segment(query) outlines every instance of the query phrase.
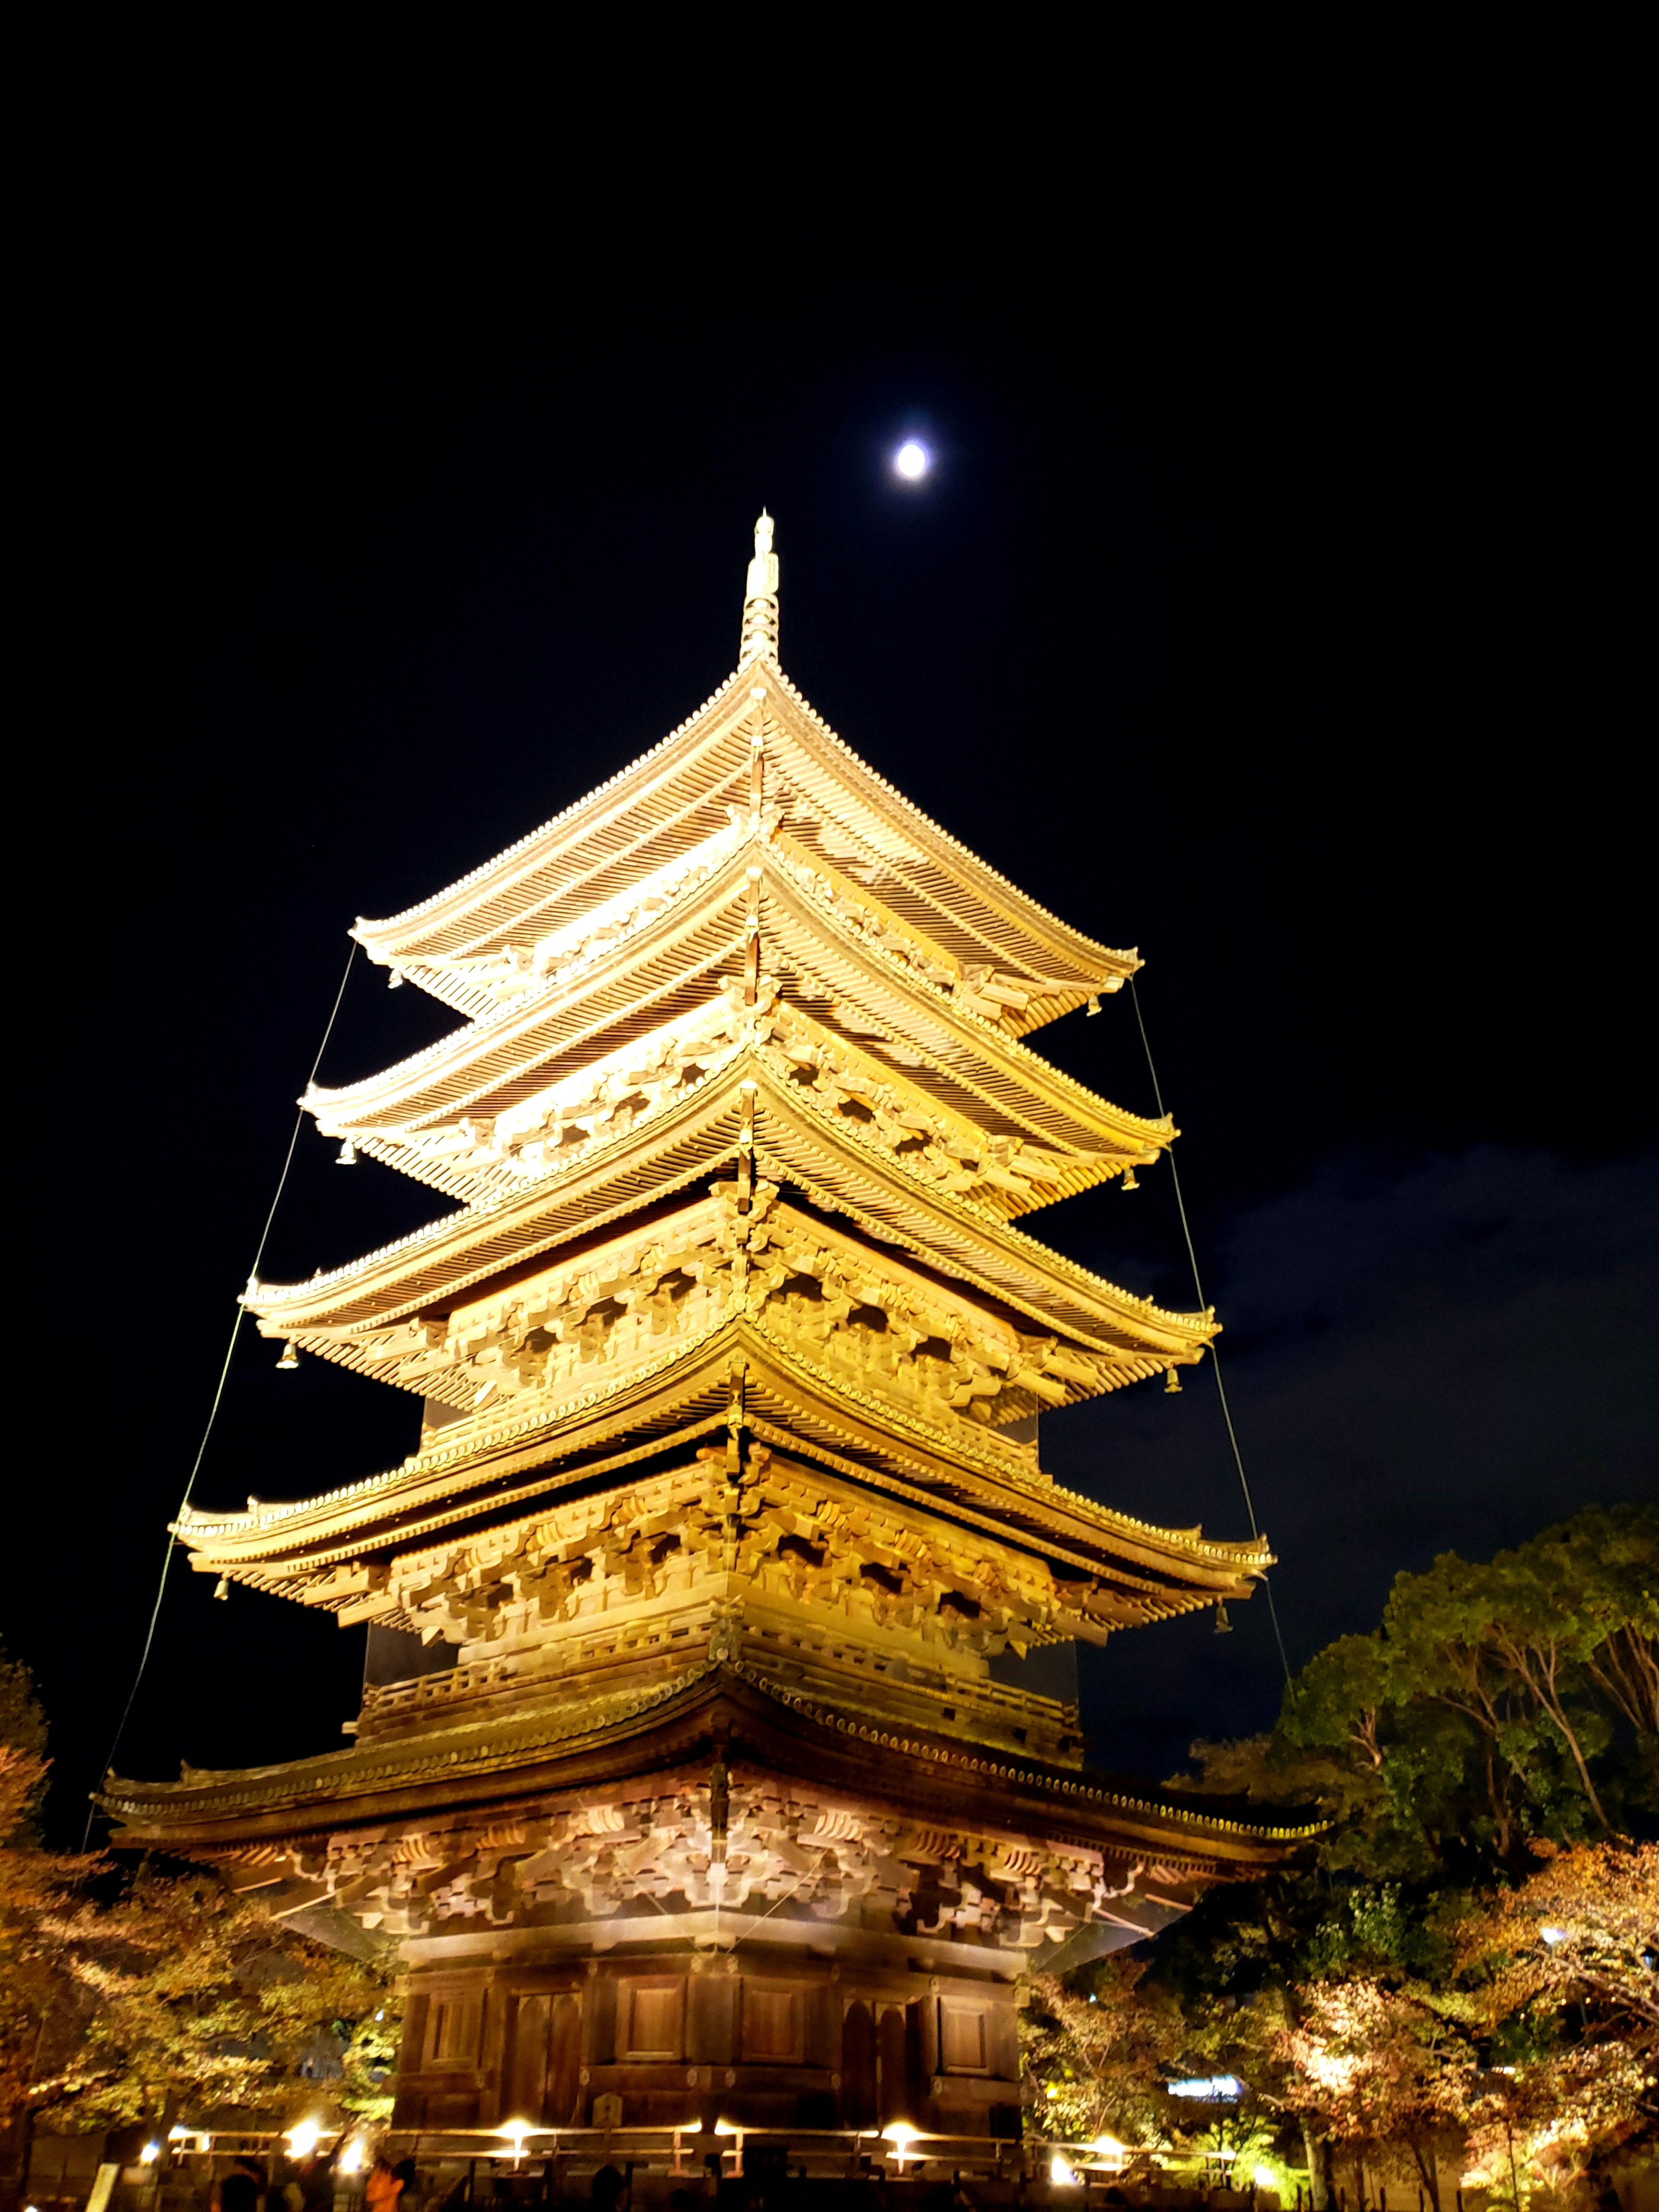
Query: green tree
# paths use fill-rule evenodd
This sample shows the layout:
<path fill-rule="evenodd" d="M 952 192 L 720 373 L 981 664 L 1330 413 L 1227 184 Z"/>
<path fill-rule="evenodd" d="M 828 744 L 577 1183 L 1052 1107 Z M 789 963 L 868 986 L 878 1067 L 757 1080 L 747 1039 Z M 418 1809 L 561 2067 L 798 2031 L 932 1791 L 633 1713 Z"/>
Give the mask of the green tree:
<path fill-rule="evenodd" d="M 36 2084 L 36 2095 L 57 2115 L 88 2125 L 143 2121 L 155 2124 L 226 2106 L 281 2117 L 296 2098 L 316 2098 L 309 2071 L 321 2051 L 355 2056 L 354 2079 L 341 2085 L 361 2100 L 368 2091 L 368 2053 L 396 2029 L 385 2024 L 397 2011 L 387 1972 L 301 1936 L 272 1917 L 259 1899 L 235 1897 L 213 1873 L 143 1866 L 112 1905 L 89 1901 L 49 1921 L 65 1974 L 90 1999 L 86 2032 L 54 2078 Z"/>
<path fill-rule="evenodd" d="M 1336 2033 L 1334 1990 L 1364 1986 L 1343 2034 L 1387 2033 L 1371 2058 L 1343 2075 L 1408 2099 L 1416 2046 L 1430 2072 L 1470 2033 L 1475 1980 L 1493 1972 L 1469 1952 L 1468 1928 L 1537 1872 L 1539 1848 L 1587 1848 L 1651 1807 L 1659 1696 L 1659 1512 L 1595 1508 L 1480 1566 L 1446 1554 L 1425 1573 L 1399 1577 L 1376 1633 L 1344 1637 L 1316 1656 L 1289 1688 L 1273 1733 L 1235 1744 L 1194 1746 L 1197 1773 L 1176 1784 L 1259 1807 L 1317 1806 L 1328 1825 L 1302 1861 L 1255 1883 L 1218 1886 L 1158 1942 L 1148 1984 L 1180 2004 L 1192 2049 L 1304 2120 L 1317 2203 L 1322 2192 L 1318 2140 L 1362 2140 L 1309 2094 L 1294 2054 Z M 1485 2037 L 1535 2079 L 1549 2049 L 1562 2051 L 1561 2091 L 1626 2117 L 1642 2069 L 1617 2036 L 1598 2057 L 1567 2025 L 1571 2007 L 1532 2002 L 1485 2017 Z M 1474 2124 L 1500 2110 L 1513 2131 L 1523 2074 L 1486 2069 L 1468 2106 Z M 1442 2124 L 1426 2090 L 1424 2129 Z"/>
<path fill-rule="evenodd" d="M 1259 1793 L 1313 1791 L 1334 1821 L 1324 1866 L 1376 1879 L 1469 1885 L 1524 1875 L 1532 1838 L 1563 1842 L 1615 1832 L 1634 1812 L 1654 1807 L 1654 1752 L 1659 1738 L 1659 1510 L 1595 1507 L 1481 1565 L 1445 1553 L 1425 1572 L 1397 1578 L 1376 1635 L 1344 1638 L 1316 1656 L 1287 1693 L 1278 1729 L 1259 1763 Z"/>
<path fill-rule="evenodd" d="M 69 1856 L 40 1849 L 32 1823 L 46 1779 L 46 1723 L 25 1669 L 0 1662 L 0 2121 L 20 2143 L 38 2116 L 71 2129 L 142 2120 L 154 2124 L 228 2106 L 282 2118 L 291 2101 L 319 2096 L 307 2075 L 319 2056 L 337 2055 L 343 2068 L 337 2103 L 367 2116 L 386 2116 L 384 2080 L 395 2053 L 400 2013 L 388 1971 L 307 1941 L 272 1917 L 259 1900 L 234 1897 L 214 1873 L 103 1854 Z"/>
<path fill-rule="evenodd" d="M 1020 2019 L 1022 2069 L 1035 2127 L 1050 2137 L 1083 2143 L 1108 2134 L 1119 2142 L 1144 2144 L 1164 2139 L 1162 2083 L 1182 2047 L 1185 2024 L 1170 1997 L 1141 1986 L 1146 1966 L 1120 1953 L 1067 1978 L 1034 1976 Z"/>

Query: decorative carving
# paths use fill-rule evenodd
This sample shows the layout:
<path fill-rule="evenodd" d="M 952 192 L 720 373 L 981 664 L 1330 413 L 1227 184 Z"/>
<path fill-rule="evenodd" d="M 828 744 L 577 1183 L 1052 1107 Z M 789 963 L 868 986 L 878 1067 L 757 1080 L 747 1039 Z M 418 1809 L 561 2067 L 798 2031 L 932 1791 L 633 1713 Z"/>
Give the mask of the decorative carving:
<path fill-rule="evenodd" d="M 1118 1625 L 1136 1617 L 1132 1595 L 1105 1577 L 1051 1564 L 1023 1550 L 988 1541 L 842 1491 L 754 1443 L 734 1483 L 728 1482 L 724 1445 L 705 1446 L 695 1465 L 434 1549 L 404 1554 L 382 1572 L 368 1611 L 406 1620 L 422 1632 L 481 1650 L 526 1655 L 556 1642 L 562 1674 L 580 1664 L 571 1641 L 619 1612 L 709 1601 L 731 1576 L 758 1601 L 812 1614 L 875 1646 L 896 1637 L 975 1660 Z M 721 1617 L 709 1635 L 708 1659 L 736 1655 L 738 1622 Z M 468 1691 L 471 1668 L 432 1686 L 451 1696 Z M 394 1698 L 414 1694 L 398 1691 L 366 1701 L 366 1725 Z M 505 1687 L 507 1678 L 489 1674 L 478 1687 Z M 892 1680 L 904 1679 L 903 1660 L 894 1649 Z"/>
<path fill-rule="evenodd" d="M 791 842 L 781 841 L 776 858 L 797 884 L 862 940 L 902 964 L 908 973 L 946 993 L 955 1004 L 1012 1036 L 1029 1026 L 1024 1019 L 1034 999 L 1068 988 L 1064 980 L 1022 973 L 1004 973 L 988 962 L 962 962 L 909 927 L 873 898 L 850 893 Z M 843 850 L 832 850 L 828 857 L 849 863 L 868 888 L 883 878 L 882 865 Z M 1121 979 L 1115 978 L 1102 988 L 1115 988 Z"/>
<path fill-rule="evenodd" d="M 551 1085 L 494 1116 L 471 1113 L 428 1129 L 377 1129 L 322 1113 L 319 1126 L 327 1135 L 349 1134 L 359 1148 L 437 1185 L 474 1200 L 568 1170 L 599 1145 L 611 1142 L 674 1106 L 727 1066 L 743 1045 L 754 1049 L 792 1087 L 884 1152 L 894 1165 L 933 1187 L 980 1204 L 998 1191 L 1029 1207 L 1052 1196 L 1068 1174 L 1117 1175 L 1157 1157 L 1150 1147 L 1110 1159 L 1098 1152 L 1057 1151 L 1014 1132 L 988 1132 L 962 1114 L 950 1114 L 926 1094 L 781 1001 L 775 977 L 760 975 L 753 1008 L 745 1005 L 743 979 L 727 978 L 715 1000 L 573 1077 Z M 884 1041 L 878 1048 L 894 1059 L 920 1059 Z M 1010 1210 L 991 1199 L 994 1213 Z"/>
<path fill-rule="evenodd" d="M 1133 1894 L 1149 1870 L 1145 1863 L 1062 1843 L 1024 1844 L 964 1829 L 941 1832 L 860 1807 L 830 1805 L 779 1779 L 732 1779 L 724 1865 L 714 1854 L 704 1777 L 688 1774 L 622 1801 L 527 1815 L 509 1832 L 488 1823 L 413 1824 L 332 1834 L 323 1846 L 289 1851 L 285 1869 L 368 1928 L 395 1937 L 630 1919 L 641 1912 L 766 1914 L 775 1942 L 788 1923 L 843 1923 L 1025 1953 L 1057 1942 Z M 1152 1869 L 1170 1904 L 1166 1892 L 1185 1878 L 1173 1869 Z"/>
<path fill-rule="evenodd" d="M 271 1332 L 430 1401 L 422 1449 L 400 1468 L 313 1499 L 179 1520 L 198 1566 L 457 1650 L 452 1666 L 367 1688 L 351 1748 L 249 1773 L 108 1788 L 128 1841 L 240 1858 L 235 1878 L 290 1913 L 327 1902 L 392 1941 L 434 1986 L 465 1985 L 469 2087 L 408 2090 L 399 2128 L 487 2127 L 511 2110 L 541 2118 L 618 2119 L 636 2090 L 605 2056 L 616 1983 L 616 2051 L 708 2087 L 740 2081 L 719 2022 L 774 2067 L 806 2063 L 805 2014 L 739 1964 L 779 1945 L 847 1962 L 848 2104 L 866 2106 L 930 1976 L 942 2024 L 955 1962 L 923 1945 L 973 1946 L 974 1997 L 921 2072 L 991 2074 L 986 2006 L 1007 2011 L 1012 1965 L 1046 1961 L 1091 1919 L 1121 1919 L 1126 1934 L 1184 1904 L 1204 1874 L 1273 1856 L 1262 1830 L 1108 1789 L 1082 1772 L 1074 1705 L 1020 1686 L 996 1662 L 1238 1595 L 1267 1553 L 1144 1527 L 1046 1483 L 1016 1421 L 1197 1355 L 1212 1322 L 1159 1313 L 1007 1230 L 1010 1216 L 1157 1156 L 1174 1127 L 1121 1113 L 1012 1041 L 1139 964 L 1084 940 L 963 851 L 842 749 L 776 669 L 776 560 L 763 516 L 749 580 L 740 676 L 653 755 L 487 868 L 392 921 L 358 925 L 370 954 L 466 1014 L 464 1030 L 365 1085 L 307 1096 L 322 1128 L 462 1200 L 459 1212 L 308 1285 L 249 1287 L 246 1302 Z M 506 1965 L 511 2013 L 474 2001 Z M 1140 1863 L 1147 1838 L 1168 1838 L 1168 1866 Z M 441 2039 L 414 2034 L 410 2079 Z"/>
<path fill-rule="evenodd" d="M 514 1008 L 529 994 L 566 984 L 614 951 L 673 903 L 706 882 L 732 855 L 750 832 L 746 815 L 659 870 L 635 882 L 624 894 L 588 910 L 578 921 L 524 944 L 509 943 L 501 950 L 477 958 L 452 958 L 431 964 L 463 986 L 484 991 L 502 1013 Z"/>
<path fill-rule="evenodd" d="M 1000 1189 L 1029 1206 L 1038 1201 L 1073 1169 L 1099 1170 L 1100 1154 L 1057 1152 L 1011 1133 L 990 1134 L 963 1116 L 946 1114 L 919 1088 L 873 1071 L 864 1055 L 788 1008 L 780 1008 L 763 1054 L 818 1106 L 851 1126 L 866 1142 L 880 1146 L 904 1171 L 942 1190 L 974 1200 L 988 1188 Z M 1151 1156 L 1136 1154 L 1136 1164 L 1146 1164 Z"/>
<path fill-rule="evenodd" d="M 1103 1390 L 1146 1369 L 1146 1357 L 1126 1348 L 1089 1349 L 1018 1323 L 903 1267 L 891 1254 L 829 1230 L 780 1200 L 775 1182 L 756 1182 L 744 1213 L 742 1179 L 710 1185 L 711 1200 L 483 1300 L 454 1307 L 446 1325 L 419 1319 L 376 1330 L 309 1330 L 305 1341 L 318 1349 L 339 1343 L 366 1371 L 465 1411 L 531 1396 L 550 1401 L 622 1376 L 744 1314 L 817 1363 L 937 1422 L 962 1418 L 986 1426 Z"/>

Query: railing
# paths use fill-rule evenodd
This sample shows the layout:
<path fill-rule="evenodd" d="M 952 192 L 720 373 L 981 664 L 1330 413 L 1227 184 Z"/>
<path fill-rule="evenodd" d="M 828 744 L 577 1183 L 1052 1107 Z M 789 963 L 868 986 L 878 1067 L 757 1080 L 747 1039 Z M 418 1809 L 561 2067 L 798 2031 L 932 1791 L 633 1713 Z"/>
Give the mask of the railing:
<path fill-rule="evenodd" d="M 571 1663 L 571 1652 L 563 1644 L 532 1646 L 403 1681 L 365 1686 L 362 1710 L 365 1721 L 394 1717 L 431 1705 L 486 1695 L 508 1685 L 532 1690 L 559 1682 Z M 896 1687 L 937 1704 L 950 1703 L 1021 1718 L 1045 1729 L 1076 1730 L 1079 1721 L 1075 1705 L 987 1679 L 921 1678 L 913 1673 L 894 1678 Z M 872 1654 L 853 1648 L 785 1642 L 763 1630 L 750 1630 L 744 1642 L 752 1639 L 757 1655 L 801 1666 L 871 1668 Z M 647 1650 L 672 1640 L 647 1621 L 653 1632 L 627 1643 L 628 1622 L 618 1622 L 608 1644 L 597 1634 L 574 1655 L 578 1663 L 592 1663 L 597 1658 Z"/>
<path fill-rule="evenodd" d="M 683 2177 L 703 2173 L 730 2178 L 781 2160 L 814 2180 L 878 2173 L 890 2179 L 936 2180 L 961 2175 L 1076 2185 L 1086 2194 L 1092 2184 L 1139 2183 L 1202 2193 L 1231 2185 L 1233 2151 L 1176 2152 L 1128 2147 L 1104 2136 L 1086 2143 L 1033 2136 L 1015 2139 L 934 2132 L 895 2124 L 884 2129 L 770 2128 L 690 2120 L 679 2124 L 397 2130 L 371 2146 L 394 2160 L 409 2157 L 418 2167 L 460 2169 L 444 2193 L 445 2202 L 471 2203 L 515 2175 L 553 2194 L 566 2179 L 585 2176 L 606 2165 Z M 287 2155 L 290 2138 L 274 2130 L 179 2130 L 167 2146 L 167 2165 L 174 2171 L 232 2155 Z M 337 2172 L 336 2204 L 361 2192 L 371 2147 L 370 2131 L 354 2127 L 321 2131 L 315 2147 L 325 2158 L 355 2149 L 356 2164 Z"/>

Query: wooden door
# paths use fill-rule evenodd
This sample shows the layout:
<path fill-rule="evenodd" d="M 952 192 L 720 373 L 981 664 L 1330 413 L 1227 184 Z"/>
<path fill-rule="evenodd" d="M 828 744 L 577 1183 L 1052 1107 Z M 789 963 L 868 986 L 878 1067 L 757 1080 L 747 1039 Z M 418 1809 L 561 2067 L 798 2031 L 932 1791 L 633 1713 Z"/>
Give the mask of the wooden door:
<path fill-rule="evenodd" d="M 547 1992 L 520 1995 L 514 2004 L 507 2060 L 504 2071 L 502 2123 L 516 2120 L 534 2125 L 544 2123 L 547 2097 L 550 2016 L 553 1999 Z"/>
<path fill-rule="evenodd" d="M 580 2075 L 582 2031 L 582 1999 L 580 1992 L 568 1991 L 556 1994 L 551 1999 L 545 2096 L 543 2117 L 549 2125 L 566 2126 L 580 2123 Z"/>
<path fill-rule="evenodd" d="M 883 2005 L 877 2033 L 878 2124 L 886 2127 L 899 2120 L 918 2124 L 921 2099 L 921 2021 L 919 2003 Z"/>
<path fill-rule="evenodd" d="M 842 2045 L 842 2124 L 847 2127 L 866 2128 L 878 2124 L 876 2033 L 870 2006 L 860 2000 L 848 2004 L 843 2015 Z"/>

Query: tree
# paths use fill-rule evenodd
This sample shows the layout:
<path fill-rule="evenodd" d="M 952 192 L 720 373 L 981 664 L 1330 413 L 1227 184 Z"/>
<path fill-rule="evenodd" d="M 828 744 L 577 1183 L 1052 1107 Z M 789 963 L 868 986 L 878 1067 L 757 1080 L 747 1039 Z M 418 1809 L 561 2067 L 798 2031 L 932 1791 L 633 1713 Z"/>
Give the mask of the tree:
<path fill-rule="evenodd" d="M 1438 2154 L 1445 2146 L 1460 2144 L 1475 2093 L 1478 2065 L 1472 2037 L 1445 2005 L 1430 2002 L 1425 1992 L 1392 1989 L 1370 1979 L 1307 1985 L 1297 1991 L 1297 2019 L 1279 2032 L 1276 2043 L 1287 2069 L 1278 2095 L 1287 2110 L 1307 2118 L 1333 2142 L 1383 2154 L 1392 2146 L 1407 2148 L 1423 2186 L 1439 2212 Z"/>
<path fill-rule="evenodd" d="M 3 1644 L 0 1644 L 0 1745 L 21 1760 L 34 1759 L 39 1770 L 25 1788 L 15 1778 L 21 1768 L 15 1768 L 5 1795 L 0 1797 L 0 1844 L 36 1843 L 33 1822 L 45 1787 L 47 1733 L 45 1715 L 36 1695 L 29 1669 L 8 1656 Z"/>
<path fill-rule="evenodd" d="M 1472 2149 L 1497 2180 L 1514 2187 L 1522 2166 L 1558 2178 L 1622 2150 L 1652 2147 L 1659 2118 L 1659 1846 L 1607 1844 L 1563 1849 L 1538 1845 L 1538 1870 L 1515 1889 L 1493 1893 L 1471 1908 L 1459 1929 L 1458 1971 L 1474 1993 L 1494 2063 L 1473 2111 Z"/>
<path fill-rule="evenodd" d="M 48 1772 L 46 1724 L 27 1670 L 0 1654 L 0 2206 L 16 2203 L 26 2169 L 36 2104 L 33 2086 L 58 2047 L 70 2048 L 81 2021 L 79 2012 L 46 1922 L 72 1901 L 77 1887 L 100 1863 L 95 1857 L 67 1858 L 40 1849 L 36 1823 Z"/>
<path fill-rule="evenodd" d="M 1279 1725 L 1253 1779 L 1257 1795 L 1316 1793 L 1334 1823 L 1324 1866 L 1373 1878 L 1466 1887 L 1524 1875 L 1534 1837 L 1565 1843 L 1615 1832 L 1636 1811 L 1656 1808 L 1655 1754 L 1659 1744 L 1659 1510 L 1632 1506 L 1590 1510 L 1481 1565 L 1443 1553 L 1425 1573 L 1398 1577 L 1376 1635 L 1345 1637 L 1316 1656 L 1287 1693 Z"/>
<path fill-rule="evenodd" d="M 301 1937 L 273 1918 L 258 1899 L 234 1896 L 212 1873 L 142 1867 L 112 1905 L 88 1901 L 49 1920 L 64 1972 L 91 1999 L 87 2032 L 54 2078 L 36 2084 L 36 2094 L 55 2115 L 89 2125 L 140 2121 L 161 2125 L 182 2111 L 199 2116 L 217 2107 L 277 2113 L 312 2077 L 319 2052 L 358 2057 L 357 2080 L 342 2086 L 363 2100 L 364 2055 L 374 2049 L 394 2006 L 386 1971 Z"/>
<path fill-rule="evenodd" d="M 214 1873 L 106 1853 L 70 1856 L 40 1849 L 31 1823 L 46 1775 L 45 1723 L 25 1670 L 0 1661 L 0 2119 L 21 2142 L 37 2116 L 75 2130 L 139 2120 L 161 2126 L 181 2112 L 198 2118 L 226 2105 L 277 2116 L 312 2082 L 319 2057 L 340 2067 L 337 2101 L 350 2111 L 385 2116 L 389 2106 L 382 2085 L 395 2051 L 398 2009 L 387 1971 L 314 1943 L 289 1929 L 257 1899 L 234 1897 Z"/>
<path fill-rule="evenodd" d="M 1032 2094 L 1036 2124 L 1046 2134 L 1072 2142 L 1091 2142 L 1105 2134 L 1121 2141 L 1143 2144 L 1164 2140 L 1160 2093 L 1167 2069 L 1178 2055 L 1184 2030 L 1179 2011 L 1168 1998 L 1142 1988 L 1145 1965 L 1119 1954 L 1066 1978 L 1034 1976 L 1021 2020 L 1022 2067 Z"/>
<path fill-rule="evenodd" d="M 89 1870 L 90 1861 L 64 1861 L 24 1841 L 0 1844 L 0 2124 L 14 2123 L 32 2107 L 34 2079 L 46 2054 L 46 2038 L 56 2013 L 60 2033 L 68 2036 L 74 2012 L 57 1942 L 49 1930 L 51 1917 L 71 1901 L 76 1883 Z M 30 1807 L 40 1801 L 47 1762 L 10 1746 L 0 1744 L 0 1833 L 9 1838 L 28 1834 Z"/>
<path fill-rule="evenodd" d="M 1193 1748 L 1199 1773 L 1176 1784 L 1258 1806 L 1317 1805 L 1328 1826 L 1301 1861 L 1255 1883 L 1217 1886 L 1158 1943 L 1148 1982 L 1180 2003 L 1191 2045 L 1303 2119 L 1316 2203 L 1322 2189 L 1318 2138 L 1364 2139 L 1364 2099 L 1413 2095 L 1485 2056 L 1468 2083 L 1470 2126 L 1533 2141 L 1530 2094 L 1583 2110 L 1587 2142 L 1636 2139 L 1647 2097 L 1635 2014 L 1615 2031 L 1590 1980 L 1616 1949 L 1607 1923 L 1551 1948 L 1537 1927 L 1588 1928 L 1567 1906 L 1589 1889 L 1622 1897 L 1611 1869 L 1634 1863 L 1609 1833 L 1653 1806 L 1659 1690 L 1659 1512 L 1592 1509 L 1481 1566 L 1445 1554 L 1425 1573 L 1399 1577 L 1377 1632 L 1342 1638 L 1310 1661 L 1288 1692 L 1272 1735 Z M 1355 2085 L 1346 2120 L 1322 2104 L 1302 2060 L 1317 2050 L 1341 2059 L 1333 2075 Z M 1620 1957 L 1652 1979 L 1632 1929 L 1656 1918 L 1644 1896 L 1632 1903 Z M 1488 1929 L 1488 1951 L 1472 1950 L 1474 1927 Z"/>

